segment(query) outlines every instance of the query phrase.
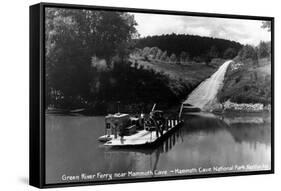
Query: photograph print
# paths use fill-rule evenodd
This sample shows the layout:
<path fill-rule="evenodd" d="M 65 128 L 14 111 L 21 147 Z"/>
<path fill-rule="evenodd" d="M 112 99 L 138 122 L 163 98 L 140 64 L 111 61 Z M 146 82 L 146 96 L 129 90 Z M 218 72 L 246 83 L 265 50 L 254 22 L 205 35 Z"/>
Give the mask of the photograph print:
<path fill-rule="evenodd" d="M 45 181 L 46 185 L 85 183 L 95 184 L 101 183 L 147 181 L 153 180 L 251 174 L 273 172 L 272 117 L 273 100 L 272 95 L 272 18 L 222 16 L 222 15 L 162 12 L 143 10 L 111 9 L 92 7 L 44 6 L 44 92 L 45 172 Z"/>

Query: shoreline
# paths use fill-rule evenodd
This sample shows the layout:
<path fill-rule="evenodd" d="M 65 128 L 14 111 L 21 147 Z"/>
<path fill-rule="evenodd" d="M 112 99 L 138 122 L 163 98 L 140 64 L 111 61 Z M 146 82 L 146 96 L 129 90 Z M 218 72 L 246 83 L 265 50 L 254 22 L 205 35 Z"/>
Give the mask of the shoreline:
<path fill-rule="evenodd" d="M 266 112 L 270 113 L 271 111 L 271 104 L 266 105 L 261 103 L 236 103 L 228 100 L 225 102 L 216 104 L 215 108 L 212 110 L 211 111 L 211 112 L 220 113 L 228 112 L 245 113 L 259 113 Z"/>

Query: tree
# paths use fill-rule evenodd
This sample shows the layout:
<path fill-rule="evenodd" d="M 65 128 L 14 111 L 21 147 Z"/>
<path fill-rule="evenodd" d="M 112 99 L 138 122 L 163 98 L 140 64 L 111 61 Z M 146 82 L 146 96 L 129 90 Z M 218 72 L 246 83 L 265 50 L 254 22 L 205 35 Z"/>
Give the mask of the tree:
<path fill-rule="evenodd" d="M 177 62 L 177 58 L 175 54 L 173 53 L 170 57 L 170 62 L 172 63 L 176 63 Z"/>
<path fill-rule="evenodd" d="M 245 45 L 240 51 L 238 54 L 241 60 L 242 58 L 242 60 L 251 59 L 253 62 L 253 64 L 258 64 L 258 56 L 257 52 L 254 47 L 253 47 L 250 45 Z"/>
<path fill-rule="evenodd" d="M 258 54 L 259 58 L 263 58 L 271 56 L 270 55 L 270 47 L 269 49 L 268 44 L 262 41 L 261 41 L 258 47 Z"/>
<path fill-rule="evenodd" d="M 150 53 L 150 48 L 148 47 L 144 47 L 146 48 L 143 48 L 142 52 L 142 56 L 145 57 L 147 57 Z"/>
<path fill-rule="evenodd" d="M 267 29 L 269 33 L 271 30 L 271 21 L 264 21 L 263 20 L 262 25 L 261 27 Z"/>
<path fill-rule="evenodd" d="M 161 49 L 158 49 L 157 53 L 156 54 L 155 59 L 158 60 L 161 58 L 162 53 Z"/>
<path fill-rule="evenodd" d="M 210 57 L 215 58 L 216 58 L 220 55 L 219 54 L 218 50 L 216 46 L 212 46 L 209 51 L 209 53 L 208 53 Z"/>
<path fill-rule="evenodd" d="M 169 56 L 166 56 L 165 62 L 170 63 L 171 61 Z"/>
<path fill-rule="evenodd" d="M 206 60 L 205 58 L 206 62 L 207 65 L 213 58 L 217 58 L 219 55 L 219 53 L 216 47 L 216 46 L 213 45 L 208 52 L 206 56 Z"/>
<path fill-rule="evenodd" d="M 160 59 L 160 60 L 165 61 L 166 61 L 167 57 L 167 51 L 164 51 L 161 56 Z"/>
<path fill-rule="evenodd" d="M 233 48 L 230 47 L 226 49 L 223 55 L 223 58 L 228 59 L 232 59 L 237 55 L 237 51 Z"/>
<path fill-rule="evenodd" d="M 93 83 L 98 81 L 99 76 L 97 75 L 95 67 L 93 67 L 91 61 L 92 57 L 105 60 L 106 65 L 112 64 L 112 58 L 117 55 L 121 58 L 126 57 L 128 47 L 132 39 L 136 33 L 134 16 L 126 13 L 116 12 L 70 9 L 50 8 L 46 8 L 46 20 L 45 24 L 46 32 L 46 76 L 47 104 L 51 104 L 52 100 L 56 100 L 57 94 L 63 99 L 62 102 L 69 106 L 79 100 L 87 100 L 94 99 L 91 92 L 95 86 Z"/>
<path fill-rule="evenodd" d="M 158 48 L 156 47 L 152 47 L 149 52 L 149 55 L 153 58 L 155 58 L 158 51 Z"/>
<path fill-rule="evenodd" d="M 189 56 L 188 53 L 187 53 L 184 51 L 182 51 L 180 55 L 180 62 L 185 62 L 189 60 Z"/>

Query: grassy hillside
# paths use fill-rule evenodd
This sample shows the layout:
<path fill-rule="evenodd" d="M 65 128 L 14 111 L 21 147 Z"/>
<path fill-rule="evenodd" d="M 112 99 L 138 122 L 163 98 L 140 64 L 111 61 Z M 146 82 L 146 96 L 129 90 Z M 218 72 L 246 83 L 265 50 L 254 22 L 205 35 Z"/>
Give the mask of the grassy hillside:
<path fill-rule="evenodd" d="M 220 102 L 225 102 L 223 101 L 230 100 L 231 102 L 242 103 L 261 103 L 266 105 L 271 103 L 271 60 L 268 58 L 258 59 L 258 65 L 254 66 L 246 61 L 241 62 L 236 60 L 228 69 L 225 79 L 224 85 L 221 91 L 218 96 Z"/>
<path fill-rule="evenodd" d="M 204 80 L 213 74 L 217 69 L 224 61 L 223 59 L 215 59 L 208 65 L 204 64 L 206 63 L 201 63 L 191 62 L 183 64 L 178 64 L 160 61 L 151 59 L 152 60 L 143 60 L 142 58 L 138 57 L 131 56 L 131 61 L 143 67 L 148 70 L 153 70 L 168 76 L 170 80 L 170 87 L 173 91 L 182 93 L 181 98 L 185 99 L 188 94 L 198 85 Z"/>

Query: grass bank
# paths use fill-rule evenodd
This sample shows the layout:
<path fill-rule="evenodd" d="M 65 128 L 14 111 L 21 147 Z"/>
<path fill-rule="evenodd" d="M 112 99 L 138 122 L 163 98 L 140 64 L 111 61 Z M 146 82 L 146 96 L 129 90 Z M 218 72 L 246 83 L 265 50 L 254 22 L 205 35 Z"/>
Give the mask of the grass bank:
<path fill-rule="evenodd" d="M 246 60 L 242 61 L 238 59 L 234 59 L 234 61 L 229 67 L 226 74 L 224 82 L 224 86 L 218 94 L 218 98 L 219 102 L 225 104 L 225 109 L 232 110 L 255 111 L 260 111 L 269 110 L 271 103 L 271 60 L 268 58 L 258 59 L 258 65 L 253 65 L 250 60 Z"/>
<path fill-rule="evenodd" d="M 193 91 L 199 84 L 207 78 L 211 76 L 217 70 L 219 66 L 226 61 L 223 59 L 213 59 L 208 65 L 203 62 L 200 63 L 192 61 L 183 63 L 176 63 L 166 62 L 154 59 L 146 60 L 140 57 L 131 57 L 131 61 L 134 63 L 138 63 L 138 65 L 143 67 L 148 70 L 150 69 L 168 76 L 170 80 L 170 88 L 174 91 L 179 92 L 183 92 L 182 98 L 185 99 L 187 95 Z M 182 91 L 184 87 L 186 91 Z"/>

